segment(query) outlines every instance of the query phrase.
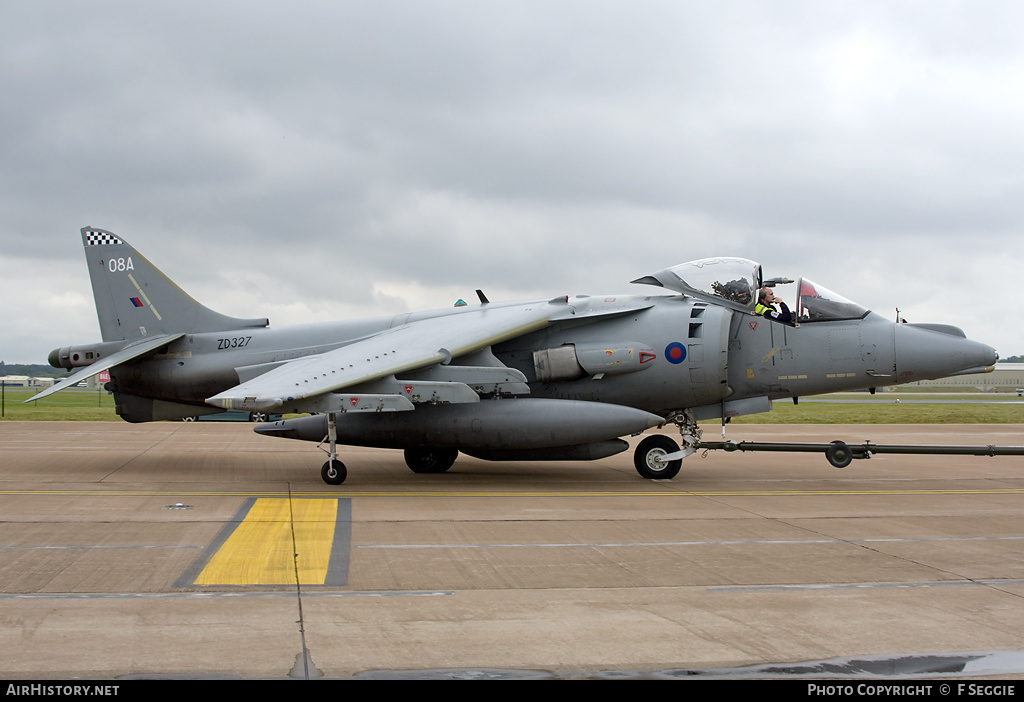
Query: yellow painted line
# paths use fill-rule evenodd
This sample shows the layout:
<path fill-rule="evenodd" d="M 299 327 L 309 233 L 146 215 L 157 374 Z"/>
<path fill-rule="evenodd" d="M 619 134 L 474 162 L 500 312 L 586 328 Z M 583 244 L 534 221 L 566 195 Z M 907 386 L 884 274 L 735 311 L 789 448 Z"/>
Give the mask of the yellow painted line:
<path fill-rule="evenodd" d="M 337 515 L 337 499 L 313 499 L 291 500 L 280 498 L 261 498 L 256 501 L 247 515 L 208 563 L 194 582 L 200 585 L 268 585 L 323 584 L 327 574 Z"/>
<path fill-rule="evenodd" d="M 845 490 L 745 490 L 723 491 L 694 491 L 678 490 L 666 485 L 665 490 L 611 491 L 412 491 L 291 491 L 292 498 L 324 498 L 329 499 L 367 497 L 422 497 L 446 498 L 459 497 L 484 498 L 587 497 L 660 497 L 825 495 L 903 495 L 1024 494 L 1024 488 L 937 489 Z M 191 491 L 187 492 L 104 490 L 0 490 L 0 496 L 110 496 L 133 497 L 166 497 L 183 498 L 236 496 L 268 499 L 272 496 L 285 493 L 234 491 Z"/>

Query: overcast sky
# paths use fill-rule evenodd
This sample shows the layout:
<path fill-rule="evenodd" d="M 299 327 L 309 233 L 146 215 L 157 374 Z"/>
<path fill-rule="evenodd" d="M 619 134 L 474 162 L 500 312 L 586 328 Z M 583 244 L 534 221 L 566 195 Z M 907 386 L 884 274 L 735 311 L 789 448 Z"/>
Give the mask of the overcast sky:
<path fill-rule="evenodd" d="M 491 300 L 639 291 L 629 280 L 684 261 L 721 254 L 762 262 L 766 276 L 806 276 L 893 319 L 897 306 L 910 321 L 953 323 L 1006 356 L 1023 353 L 1024 234 L 1024 2 L 926 1 L 514 1 L 136 2 L 7 0 L 0 4 L 0 272 L 3 288 L 0 361 L 43 363 L 53 347 L 100 340 L 78 229 L 89 224 L 122 236 L 199 301 L 227 315 L 268 318 L 276 325 L 444 307 L 482 287 Z"/>

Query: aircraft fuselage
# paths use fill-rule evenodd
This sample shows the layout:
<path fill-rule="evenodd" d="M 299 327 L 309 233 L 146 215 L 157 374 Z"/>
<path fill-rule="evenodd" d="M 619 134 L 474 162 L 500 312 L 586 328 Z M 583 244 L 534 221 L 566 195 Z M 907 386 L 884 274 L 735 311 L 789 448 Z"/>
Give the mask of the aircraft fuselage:
<path fill-rule="evenodd" d="M 526 375 L 531 397 L 599 402 L 633 407 L 664 416 L 676 410 L 696 407 L 699 418 L 746 413 L 740 401 L 756 398 L 776 399 L 891 385 L 936 377 L 992 364 L 995 360 L 990 348 L 957 335 L 893 323 L 872 312 L 857 320 L 815 322 L 793 326 L 730 310 L 682 296 L 652 296 L 651 306 L 625 315 L 564 321 L 492 347 L 495 358 Z M 205 399 L 280 364 L 341 347 L 411 320 L 410 314 L 361 320 L 287 327 L 190 334 L 170 344 L 164 353 L 114 368 L 109 390 L 138 400 L 121 403 L 128 422 L 175 418 L 193 410 L 165 406 L 169 403 L 195 406 L 199 413 L 219 411 L 205 404 Z M 536 352 L 563 350 L 572 358 L 574 349 L 585 347 L 614 349 L 618 345 L 646 357 L 596 371 L 576 366 L 545 381 L 538 378 Z M 415 320 L 459 314 L 461 307 L 415 314 Z M 147 399 L 157 400 L 166 410 L 152 413 L 143 408 Z M 771 405 L 745 405 L 753 411 L 766 411 Z M 624 296 L 606 296 L 601 300 L 622 300 Z"/>

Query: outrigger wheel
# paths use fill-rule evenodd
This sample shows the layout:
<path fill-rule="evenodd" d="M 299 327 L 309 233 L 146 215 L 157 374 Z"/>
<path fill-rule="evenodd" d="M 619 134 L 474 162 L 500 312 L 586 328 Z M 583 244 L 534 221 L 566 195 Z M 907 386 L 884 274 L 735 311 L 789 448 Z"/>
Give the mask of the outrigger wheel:
<path fill-rule="evenodd" d="M 347 470 L 345 465 L 341 461 L 335 460 L 330 460 L 322 466 L 321 476 L 324 482 L 331 485 L 338 485 L 343 483 L 347 476 Z"/>
<path fill-rule="evenodd" d="M 662 435 L 652 435 L 640 442 L 634 453 L 634 464 L 637 471 L 642 477 L 649 479 L 670 479 L 675 477 L 681 469 L 682 459 L 669 461 L 662 460 L 664 456 L 679 451 L 679 446 L 673 439 Z"/>

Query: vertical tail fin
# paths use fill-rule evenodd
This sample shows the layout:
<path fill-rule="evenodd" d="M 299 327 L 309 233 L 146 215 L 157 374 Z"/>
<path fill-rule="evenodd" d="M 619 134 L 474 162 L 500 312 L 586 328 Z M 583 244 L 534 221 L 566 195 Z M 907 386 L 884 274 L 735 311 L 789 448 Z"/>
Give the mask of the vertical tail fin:
<path fill-rule="evenodd" d="M 127 340 L 132 341 L 159 334 L 210 332 L 268 326 L 268 319 L 243 319 L 226 316 L 209 309 L 193 299 L 122 238 L 110 232 L 85 226 L 81 231 L 103 341 Z"/>

